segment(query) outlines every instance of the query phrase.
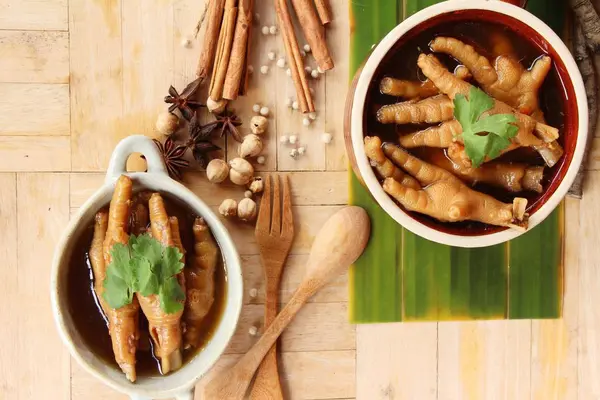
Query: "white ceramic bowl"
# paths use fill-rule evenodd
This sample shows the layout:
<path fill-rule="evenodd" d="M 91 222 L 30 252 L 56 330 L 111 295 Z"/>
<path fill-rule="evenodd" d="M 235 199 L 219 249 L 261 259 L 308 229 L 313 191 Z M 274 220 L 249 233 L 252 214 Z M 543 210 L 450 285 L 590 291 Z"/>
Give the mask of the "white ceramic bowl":
<path fill-rule="evenodd" d="M 546 40 L 564 65 L 573 85 L 575 99 L 568 99 L 569 102 L 576 101 L 576 109 L 578 113 L 578 128 L 576 134 L 576 142 L 568 168 L 561 181 L 552 194 L 529 218 L 529 230 L 541 222 L 558 206 L 572 184 L 583 158 L 588 131 L 588 106 L 582 78 L 574 59 L 562 40 L 544 23 L 526 10 L 501 1 L 463 0 L 450 0 L 429 7 L 413 15 L 401 23 L 387 35 L 382 40 L 374 49 L 364 65 L 357 82 L 350 118 L 352 146 L 360 174 L 371 194 L 382 208 L 396 221 L 410 231 L 429 240 L 443 244 L 461 247 L 483 247 L 501 243 L 515 238 L 523 233 L 514 229 L 506 229 L 498 232 L 481 235 L 462 235 L 446 233 L 426 225 L 413 218 L 397 205 L 384 191 L 373 171 L 365 154 L 363 140 L 365 135 L 363 124 L 365 102 L 371 82 L 380 63 L 398 40 L 410 30 L 434 17 L 463 10 L 485 10 L 511 17 L 530 27 Z"/>
<path fill-rule="evenodd" d="M 51 303 L 57 327 L 61 337 L 71 354 L 83 368 L 106 384 L 136 400 L 144 400 L 170 398 L 174 397 L 178 400 L 192 400 L 195 384 L 213 365 L 223 353 L 235 331 L 242 306 L 243 284 L 240 259 L 233 242 L 226 229 L 205 203 L 189 190 L 168 176 L 157 148 L 149 138 L 142 136 L 130 136 L 119 143 L 115 149 L 111 158 L 104 185 L 81 207 L 76 215 L 72 218 L 56 248 L 53 262 L 51 280 Z M 66 294 L 66 276 L 70 267 L 69 262 L 71 254 L 79 236 L 92 223 L 95 213 L 102 207 L 109 203 L 118 177 L 125 173 L 125 166 L 128 156 L 135 152 L 139 152 L 145 155 L 148 165 L 148 172 L 128 174 L 134 182 L 134 190 L 148 189 L 170 194 L 186 204 L 196 213 L 205 219 L 218 243 L 223 256 L 227 275 L 226 283 L 227 289 L 226 304 L 218 326 L 211 340 L 197 356 L 179 370 L 164 377 L 139 377 L 136 383 L 129 382 L 121 371 L 107 364 L 90 351 L 75 327 L 68 309 Z"/>

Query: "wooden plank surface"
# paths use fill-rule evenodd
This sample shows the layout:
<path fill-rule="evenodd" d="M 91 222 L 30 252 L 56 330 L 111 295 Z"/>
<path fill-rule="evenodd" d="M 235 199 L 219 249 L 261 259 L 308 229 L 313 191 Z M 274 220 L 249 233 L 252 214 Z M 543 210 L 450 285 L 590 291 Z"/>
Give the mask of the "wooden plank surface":
<path fill-rule="evenodd" d="M 43 31 L 34 31 L 0 30 L 0 80 L 4 82 L 47 83 L 69 83 L 69 54 L 68 47 L 69 37 L 67 32 Z"/>
<path fill-rule="evenodd" d="M 62 345 L 55 328 L 48 294 L 51 259 L 58 239 L 69 219 L 68 176 L 64 174 L 31 173 L 18 175 L 16 180 L 17 208 L 17 285 L 9 289 L 13 294 L 4 299 L 17 299 L 19 313 L 12 326 L 17 330 L 4 339 L 12 338 L 10 346 L 16 347 L 16 357 L 10 360 L 3 360 L 3 364 L 10 363 L 19 373 L 17 379 L 16 396 L 6 398 L 29 399 L 66 399 L 70 394 L 70 360 L 67 349 Z"/>
<path fill-rule="evenodd" d="M 47 292 L 50 261 L 55 243 L 69 218 L 101 184 L 110 153 L 119 139 L 136 132 L 156 137 L 154 122 L 158 111 L 165 109 L 162 99 L 171 84 L 180 89 L 193 78 L 200 47 L 192 33 L 204 7 L 203 0 L 102 0 L 0 0 L 0 229 L 0 298 L 7 306 L 0 309 L 0 393 L 0 399 L 121 400 L 127 399 L 94 379 L 69 358 L 54 329 Z M 600 142 L 596 137 L 588 168 L 591 172 L 583 201 L 568 199 L 566 209 L 565 296 L 562 320 L 426 323 L 351 326 L 347 322 L 347 275 L 339 277 L 314 297 L 281 338 L 281 370 L 286 399 L 418 399 L 586 400 L 599 398 L 600 314 L 597 310 L 600 283 L 597 220 L 600 213 Z M 298 234 L 281 283 L 280 301 L 285 304 L 302 279 L 309 248 L 321 224 L 348 201 L 346 161 L 342 136 L 343 99 L 348 86 L 348 37 L 352 24 L 347 15 L 348 0 L 330 0 L 334 20 L 326 30 L 337 68 L 309 81 L 318 110 L 316 120 L 305 128 L 302 114 L 285 107 L 285 98 L 296 97 L 290 77 L 266 56 L 270 50 L 284 56 L 281 36 L 261 35 L 260 28 L 277 23 L 271 2 L 255 1 L 259 19 L 254 22 L 251 62 L 254 68 L 248 98 L 233 103 L 247 125 L 254 102 L 270 107 L 269 130 L 265 136 L 266 162 L 258 171 L 289 171 Z M 245 287 L 243 316 L 234 338 L 222 359 L 198 387 L 197 399 L 202 398 L 202 387 L 209 378 L 233 363 L 259 338 L 248 334 L 250 326 L 261 328 L 265 281 L 251 225 L 225 221 L 242 254 Z M 183 182 L 215 210 L 224 198 L 242 198 L 243 187 L 208 184 L 202 171 L 188 174 Z M 296 160 L 289 157 L 290 146 L 278 143 L 282 135 L 298 134 L 306 155 Z M 228 159 L 236 155 L 237 143 L 226 143 Z M 320 139 L 324 131 L 333 134 L 333 142 L 326 146 Z M 267 76 L 259 73 L 262 64 L 271 67 Z M 184 39 L 191 39 L 191 47 L 181 46 Z M 310 53 L 305 60 L 313 68 L 314 62 Z"/>
<path fill-rule="evenodd" d="M 0 122 L 0 135 L 13 136 L 27 135 L 36 136 L 68 136 L 70 133 L 69 84 L 40 84 L 0 83 Z M 45 106 L 40 107 L 41 103 Z"/>
<path fill-rule="evenodd" d="M 15 30 L 42 30 L 49 31 L 53 30 L 66 31 L 68 28 L 68 0 L 0 0 L 0 29 Z"/>

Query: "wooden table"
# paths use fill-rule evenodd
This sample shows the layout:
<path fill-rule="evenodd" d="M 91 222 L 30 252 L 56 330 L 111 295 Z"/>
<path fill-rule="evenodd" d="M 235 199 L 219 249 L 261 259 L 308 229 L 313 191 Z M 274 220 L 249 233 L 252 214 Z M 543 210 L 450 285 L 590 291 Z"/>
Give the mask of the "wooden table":
<path fill-rule="evenodd" d="M 56 334 L 49 304 L 48 281 L 53 247 L 71 215 L 100 184 L 111 151 L 118 140 L 132 133 L 155 135 L 156 114 L 166 106 L 161 102 L 170 84 L 180 89 L 193 78 L 199 50 L 196 40 L 186 49 L 180 41 L 191 36 L 202 9 L 203 0 L 0 0 L 0 259 L 4 261 L 0 270 L 0 399 L 121 399 L 125 398 L 96 381 L 72 361 Z M 387 324 L 355 327 L 347 323 L 347 277 L 341 277 L 309 303 L 282 337 L 281 373 L 289 399 L 530 399 L 600 399 L 600 338 L 600 231 L 596 226 L 600 212 L 600 154 L 593 152 L 585 199 L 567 201 L 567 233 L 564 317 L 559 320 Z M 342 114 L 347 86 L 349 21 L 347 0 L 331 0 L 336 20 L 327 32 L 337 69 L 313 83 L 319 118 L 308 128 L 302 127 L 301 115 L 285 107 L 284 98 L 294 96 L 292 81 L 272 62 L 269 75 L 254 74 L 249 96 L 235 103 L 247 125 L 254 102 L 270 106 L 271 114 L 264 171 L 289 171 L 292 180 L 297 236 L 283 281 L 281 301 L 286 302 L 299 282 L 312 239 L 322 223 L 347 201 L 347 172 L 342 137 Z M 259 288 L 257 299 L 247 294 L 238 332 L 215 371 L 232 363 L 257 340 L 247 333 L 252 325 L 261 326 L 264 285 L 252 227 L 228 222 L 243 259 L 246 289 Z M 187 175 L 184 182 L 214 208 L 226 197 L 242 198 L 241 189 L 228 185 L 212 187 L 200 171 Z M 284 54 L 280 36 L 261 36 L 257 25 L 251 61 L 256 71 L 268 63 L 267 51 Z M 279 143 L 279 136 L 296 132 L 308 152 L 295 161 Z M 271 1 L 256 1 L 261 26 L 276 23 Z M 334 135 L 333 143 L 325 146 L 318 137 L 324 130 Z"/>

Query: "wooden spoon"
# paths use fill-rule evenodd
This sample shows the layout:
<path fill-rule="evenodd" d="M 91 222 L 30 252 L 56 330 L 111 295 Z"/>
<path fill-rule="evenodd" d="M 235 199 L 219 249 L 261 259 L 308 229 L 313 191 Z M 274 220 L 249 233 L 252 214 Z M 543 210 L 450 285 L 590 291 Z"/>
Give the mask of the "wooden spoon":
<path fill-rule="evenodd" d="M 330 218 L 323 226 L 314 240 L 306 268 L 306 274 L 302 282 L 288 303 L 254 346 L 231 368 L 208 383 L 205 389 L 205 398 L 225 400 L 243 399 L 252 378 L 261 361 L 280 335 L 307 300 L 329 281 L 347 269 L 362 253 L 368 241 L 370 233 L 370 221 L 366 212 L 360 207 L 350 206 L 339 211 Z"/>

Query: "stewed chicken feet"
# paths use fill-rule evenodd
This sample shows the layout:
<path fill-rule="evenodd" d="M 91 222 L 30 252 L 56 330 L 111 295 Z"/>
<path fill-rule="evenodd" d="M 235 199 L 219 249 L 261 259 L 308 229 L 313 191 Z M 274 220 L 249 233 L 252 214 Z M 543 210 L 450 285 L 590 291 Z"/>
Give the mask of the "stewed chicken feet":
<path fill-rule="evenodd" d="M 395 163 L 419 181 L 423 189 L 418 190 L 404 185 L 391 178 L 386 178 L 383 184 L 384 190 L 408 210 L 428 215 L 441 221 L 454 222 L 471 220 L 499 226 L 518 227 L 526 227 L 527 223 L 526 214 L 519 212 L 517 216 L 512 210 L 518 208 L 514 205 L 501 202 L 490 196 L 471 189 L 451 173 L 443 169 L 427 163 L 411 155 L 401 148 L 390 143 L 385 143 L 383 147 L 384 153 Z M 515 203 L 521 206 L 526 199 L 515 198 Z"/>
<path fill-rule="evenodd" d="M 110 205 L 108 216 L 101 211 L 96 216 L 96 222 L 90 252 L 90 256 L 95 282 L 94 287 L 102 308 L 107 318 L 111 340 L 116 362 L 131 382 L 135 381 L 137 376 L 135 367 L 139 336 L 138 322 L 140 305 L 135 297 L 131 303 L 118 309 L 111 308 L 103 299 L 103 284 L 106 273 L 106 269 L 112 261 L 111 249 L 117 242 L 127 246 L 130 237 L 126 232 L 131 204 L 133 183 L 129 177 L 122 175 L 117 181 Z"/>
<path fill-rule="evenodd" d="M 380 92 L 383 94 L 400 97 L 410 100 L 417 99 L 424 99 L 439 94 L 439 90 L 429 79 L 422 82 L 413 81 L 398 79 L 390 77 L 384 77 L 380 83 Z M 461 65 L 455 69 L 454 74 L 459 78 L 463 80 L 471 79 L 472 76 L 467 68 Z"/>
<path fill-rule="evenodd" d="M 186 305 L 183 318 L 185 327 L 184 332 L 184 348 L 197 347 L 201 338 L 203 322 L 214 302 L 215 290 L 215 270 L 218 260 L 218 247 L 210 232 L 209 228 L 203 218 L 197 217 L 193 225 L 194 243 L 194 255 L 190 263 L 185 269 L 187 288 Z"/>
<path fill-rule="evenodd" d="M 530 70 L 525 69 L 520 62 L 509 54 L 502 54 L 496 58 L 493 66 L 487 58 L 481 55 L 471 46 L 455 38 L 439 36 L 430 43 L 430 48 L 435 52 L 439 52 L 451 55 L 465 65 L 472 73 L 476 81 L 480 83 L 483 90 L 495 98 L 515 108 L 520 112 L 529 115 L 536 113 L 541 114 L 538 101 L 538 92 L 551 67 L 551 59 L 547 56 L 541 56 L 533 64 Z"/>
<path fill-rule="evenodd" d="M 376 136 L 372 137 L 368 136 L 364 138 L 365 152 L 371 163 L 375 168 L 379 175 L 383 178 L 391 177 L 402 184 L 416 189 L 420 189 L 420 184 L 412 177 L 404 172 L 386 157 L 381 147 L 382 143 L 380 138 Z"/>
<path fill-rule="evenodd" d="M 136 293 L 138 299 L 142 309 L 149 322 L 149 330 L 154 346 L 154 352 L 161 362 L 161 373 L 166 374 L 181 367 L 182 363 L 181 349 L 182 341 L 182 336 L 180 322 L 183 310 L 169 314 L 161 309 L 159 295 L 142 296 L 140 293 Z M 176 243 L 162 197 L 157 193 L 153 193 L 149 201 L 149 211 L 152 237 L 159 241 L 163 246 L 174 247 Z M 185 282 L 183 273 L 178 273 L 177 278 L 181 286 L 185 289 Z M 177 231 L 177 238 L 180 236 Z"/>
<path fill-rule="evenodd" d="M 452 101 L 446 95 L 439 95 L 427 98 L 423 100 L 417 101 L 412 100 L 383 106 L 377 111 L 377 119 L 380 123 L 387 124 L 395 123 L 396 124 L 402 124 L 437 123 L 454 118 L 454 106 Z"/>
<path fill-rule="evenodd" d="M 558 130 L 547 125 L 538 122 L 532 118 L 522 113 L 516 112 L 508 105 L 498 100 L 494 100 L 494 107 L 485 114 L 490 115 L 502 113 L 514 114 L 517 120 L 515 125 L 519 128 L 517 134 L 511 141 L 520 146 L 532 147 L 537 150 L 544 159 L 549 167 L 552 167 L 558 160 L 562 154 L 562 149 L 558 143 L 551 138 L 558 138 Z M 457 78 L 445 68 L 434 55 L 430 55 L 421 54 L 418 59 L 418 65 L 426 76 L 439 88 L 441 92 L 447 95 L 450 99 L 454 99 L 458 93 L 468 97 L 472 85 Z M 544 140 L 535 135 L 534 132 L 538 133 Z"/>
<path fill-rule="evenodd" d="M 446 151 L 438 150 L 431 151 L 424 154 L 423 161 L 430 163 L 452 173 L 463 181 L 472 185 L 482 183 L 501 188 L 514 193 L 525 191 L 530 191 L 541 193 L 543 189 L 541 183 L 544 167 L 542 166 L 531 166 L 521 163 L 509 163 L 497 161 L 493 161 L 483 164 L 478 168 L 474 168 L 469 166 L 465 166 L 461 159 L 456 160 L 457 156 L 461 157 L 463 153 L 462 145 L 458 143 L 453 143 Z"/>

